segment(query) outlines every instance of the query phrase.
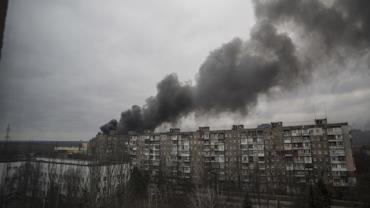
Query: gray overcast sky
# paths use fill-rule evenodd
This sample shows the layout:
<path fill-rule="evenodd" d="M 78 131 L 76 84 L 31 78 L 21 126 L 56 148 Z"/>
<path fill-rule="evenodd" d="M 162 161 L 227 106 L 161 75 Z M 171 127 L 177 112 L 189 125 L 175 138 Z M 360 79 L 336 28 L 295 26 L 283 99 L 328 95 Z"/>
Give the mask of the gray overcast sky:
<path fill-rule="evenodd" d="M 9 4 L 0 72 L 0 127 L 5 130 L 7 124 L 11 123 L 13 138 L 24 139 L 63 139 L 67 140 L 88 139 L 94 136 L 102 124 L 113 118 L 119 119 L 120 112 L 135 104 L 143 105 L 146 98 L 156 93 L 156 83 L 169 73 L 177 73 L 181 81 L 193 81 L 197 71 L 209 52 L 235 37 L 248 39 L 250 30 L 254 23 L 253 6 L 250 1 L 238 0 L 219 1 L 207 0 L 184 1 L 178 0 L 146 1 L 141 0 L 129 1 L 119 1 L 77 0 L 11 0 Z M 179 123 L 182 128 L 193 129 L 200 125 L 209 125 L 214 128 L 227 128 L 234 123 L 246 123 L 253 126 L 258 123 L 279 120 L 287 122 L 312 120 L 315 116 L 320 117 L 328 115 L 330 121 L 347 121 L 354 126 L 362 128 L 370 126 L 370 77 L 368 68 L 369 59 L 354 60 L 344 65 L 329 63 L 321 67 L 359 68 L 354 73 L 343 70 L 316 74 L 312 82 L 293 91 L 277 93 L 273 96 L 261 96 L 259 104 L 248 118 L 228 114 L 211 117 L 196 118 L 190 115 Z"/>

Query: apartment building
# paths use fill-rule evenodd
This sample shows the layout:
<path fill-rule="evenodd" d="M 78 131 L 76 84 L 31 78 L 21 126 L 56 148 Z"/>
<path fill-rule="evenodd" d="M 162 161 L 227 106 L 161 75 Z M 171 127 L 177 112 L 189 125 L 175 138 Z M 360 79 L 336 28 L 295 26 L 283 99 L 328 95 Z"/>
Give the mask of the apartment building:
<path fill-rule="evenodd" d="M 178 129 L 172 129 L 168 132 L 155 133 L 150 131 L 143 134 L 136 134 L 132 133 L 129 137 L 129 150 L 133 165 L 147 171 L 155 179 L 163 177 L 174 182 L 185 181 L 197 184 L 204 183 L 215 183 L 219 185 L 245 189 L 254 188 L 263 191 L 271 190 L 282 191 L 289 191 L 302 184 L 312 183 L 321 178 L 330 185 L 343 187 L 354 185 L 356 181 L 354 175 L 355 168 L 352 156 L 350 128 L 347 123 L 327 123 L 327 119 L 316 119 L 313 124 L 284 126 L 282 122 L 276 122 L 260 125 L 256 128 L 246 128 L 242 125 L 234 125 L 230 130 L 212 130 L 208 127 L 201 127 L 195 132 L 182 132 Z"/>
<path fill-rule="evenodd" d="M 87 145 L 87 154 L 91 157 L 96 160 L 103 161 L 116 161 L 125 162 L 129 160 L 128 150 L 127 147 L 132 145 L 128 145 L 129 139 L 126 135 L 122 135 L 118 134 L 117 130 L 112 130 L 107 134 L 98 133 L 95 137 L 91 139 Z M 135 142 L 132 140 L 131 138 L 131 142 Z"/>

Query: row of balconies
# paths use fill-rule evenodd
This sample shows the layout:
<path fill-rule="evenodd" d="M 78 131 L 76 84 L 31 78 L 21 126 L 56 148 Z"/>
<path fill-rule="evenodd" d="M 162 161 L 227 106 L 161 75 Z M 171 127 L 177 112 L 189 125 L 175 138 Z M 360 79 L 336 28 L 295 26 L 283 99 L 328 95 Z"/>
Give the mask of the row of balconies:
<path fill-rule="evenodd" d="M 329 148 L 332 148 L 330 149 L 335 148 L 344 148 L 344 143 L 341 141 L 337 142 L 329 142 Z"/>
<path fill-rule="evenodd" d="M 159 142 L 160 141 L 160 137 L 154 136 L 155 137 L 151 136 L 149 139 L 150 141 L 155 142 Z"/>
<path fill-rule="evenodd" d="M 189 157 L 190 156 L 190 152 L 180 152 L 179 151 L 178 156 L 186 157 Z"/>
<path fill-rule="evenodd" d="M 335 150 L 330 150 L 330 156 L 345 156 L 346 154 L 345 155 L 345 150 L 343 149 L 333 149 Z"/>
<path fill-rule="evenodd" d="M 294 164 L 286 165 L 286 170 L 307 170 L 309 169 L 307 165 L 312 166 L 311 163 L 306 161 L 307 162 L 300 162 L 302 163 L 295 162 Z M 347 171 L 346 164 L 344 163 L 332 163 L 332 171 Z M 221 161 L 218 161 L 214 159 L 210 159 L 205 161 L 206 162 L 210 162 L 210 164 L 215 164 L 210 167 L 217 168 L 223 168 L 224 166 L 224 161 L 220 160 Z M 148 160 L 143 161 L 142 164 L 145 165 L 159 166 L 160 165 L 160 161 L 157 157 L 156 159 Z M 245 164 L 240 167 L 243 169 L 249 169 L 259 167 L 255 164 L 257 163 L 252 163 L 248 164 L 249 161 L 245 160 L 242 160 L 242 164 Z M 186 163 L 180 164 L 184 161 L 177 160 L 179 161 L 175 161 L 167 163 L 167 166 L 171 166 L 171 164 L 175 167 L 179 165 L 180 165 L 186 167 L 189 165 L 185 165 Z M 259 159 L 258 163 L 261 164 L 265 164 L 265 161 Z M 258 165 L 264 170 L 265 166 L 266 165 Z M 138 162 L 135 160 L 133 160 L 133 164 L 135 164 Z"/>
<path fill-rule="evenodd" d="M 330 155 L 335 156 L 344 156 L 345 152 L 344 147 L 336 146 L 331 145 L 333 146 L 330 146 Z M 310 151 L 309 143 L 294 143 L 292 149 L 299 150 L 305 150 Z M 159 147 L 155 147 L 151 149 L 149 150 L 151 151 L 146 150 L 142 153 L 146 156 L 151 155 L 159 155 L 160 153 L 160 149 Z M 215 154 L 209 154 L 212 152 L 216 153 L 217 152 L 223 152 L 225 151 L 221 148 L 215 149 L 213 150 L 209 148 L 204 148 L 203 151 L 205 156 L 217 155 Z M 263 150 L 260 150 L 261 152 L 256 153 L 258 150 L 248 150 L 248 151 L 242 148 L 242 151 L 247 155 L 264 156 L 264 154 Z M 185 156 L 186 156 L 190 155 L 190 151 L 178 152 L 176 147 L 176 149 L 171 150 L 171 153 L 176 155 L 179 154 Z M 313 154 L 309 152 L 299 152 L 298 154 L 303 156 L 308 155 L 306 156 Z M 137 147 L 131 147 L 131 149 L 130 154 L 135 155 L 135 151 L 137 151 Z M 285 145 L 284 148 L 286 150 L 291 150 L 289 145 Z M 289 157 L 294 155 L 290 153 L 286 153 L 285 156 Z M 263 149 L 261 148 L 263 147 L 259 148 L 257 149 Z M 337 143 L 333 143 L 331 144 L 335 144 Z M 241 147 L 245 147 L 245 144 L 244 146 Z"/>
<path fill-rule="evenodd" d="M 301 157 L 297 157 L 293 158 L 293 161 L 296 163 L 312 163 L 312 157 L 310 157 L 304 156 L 306 157 L 299 156 Z"/>
<path fill-rule="evenodd" d="M 311 149 L 299 149 L 298 151 L 297 149 L 297 154 L 300 156 L 310 156 L 311 154 Z"/>
<path fill-rule="evenodd" d="M 157 146 L 152 146 L 148 148 L 151 150 L 156 151 L 160 151 L 160 149 L 159 145 Z"/>
<path fill-rule="evenodd" d="M 186 164 L 190 163 L 190 159 L 180 159 L 182 160 L 177 160 L 178 163 L 182 163 Z"/>
<path fill-rule="evenodd" d="M 347 168 L 345 167 L 339 167 L 333 168 L 332 166 L 331 170 L 334 171 L 347 171 Z"/>
<path fill-rule="evenodd" d="M 335 128 L 328 128 L 327 130 L 327 134 L 330 135 L 338 135 L 342 134 L 342 129 L 339 127 Z"/>
<path fill-rule="evenodd" d="M 153 161 L 151 165 L 154 166 L 160 166 L 160 162 L 158 161 L 154 161 L 154 163 Z"/>
<path fill-rule="evenodd" d="M 330 142 L 335 141 L 333 142 L 338 141 L 343 141 L 344 140 L 342 135 L 341 134 L 339 135 L 328 135 L 328 141 Z"/>
<path fill-rule="evenodd" d="M 179 168 L 179 172 L 186 173 L 191 173 L 191 171 L 190 167 L 186 168 Z"/>
<path fill-rule="evenodd" d="M 338 176 L 336 177 L 347 177 L 348 176 L 348 172 L 346 171 L 332 171 L 332 176 L 334 177 Z"/>

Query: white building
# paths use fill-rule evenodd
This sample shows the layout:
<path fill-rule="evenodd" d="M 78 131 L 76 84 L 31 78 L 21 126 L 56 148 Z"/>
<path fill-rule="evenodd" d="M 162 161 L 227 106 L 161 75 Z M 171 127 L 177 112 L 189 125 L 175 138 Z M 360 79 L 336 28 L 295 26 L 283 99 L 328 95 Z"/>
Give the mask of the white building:
<path fill-rule="evenodd" d="M 7 162 L 0 162 L 0 186 L 2 189 L 6 188 L 7 193 L 14 193 L 20 184 L 16 182 L 22 177 L 34 177 L 30 180 L 34 180 L 38 186 L 39 194 L 39 198 L 45 198 L 52 182 L 60 187 L 60 193 L 63 195 L 67 194 L 67 190 L 72 187 L 79 192 L 90 189 L 93 183 L 94 188 L 98 187 L 97 194 L 101 195 L 108 191 L 113 190 L 120 184 L 124 184 L 129 180 L 130 174 L 130 165 L 126 163 L 124 164 L 100 164 L 92 161 L 82 160 L 45 158 L 39 157 L 27 160 Z"/>

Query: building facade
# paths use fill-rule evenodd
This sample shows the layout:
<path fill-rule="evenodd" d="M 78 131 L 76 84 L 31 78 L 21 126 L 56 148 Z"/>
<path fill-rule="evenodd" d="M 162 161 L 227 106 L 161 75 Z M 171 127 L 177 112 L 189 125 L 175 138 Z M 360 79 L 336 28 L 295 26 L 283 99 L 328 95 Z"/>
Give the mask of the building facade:
<path fill-rule="evenodd" d="M 201 127 L 195 132 L 182 132 L 178 129 L 172 129 L 168 132 L 159 133 L 147 132 L 140 134 L 131 133 L 128 144 L 132 164 L 145 171 L 155 180 L 163 177 L 176 183 L 187 182 L 195 184 L 208 183 L 216 183 L 223 186 L 245 189 L 257 188 L 262 191 L 273 190 L 285 192 L 293 189 L 300 184 L 312 183 L 321 178 L 328 184 L 338 187 L 351 186 L 355 184 L 354 172 L 355 168 L 352 156 L 350 126 L 346 123 L 327 123 L 327 119 L 317 119 L 313 124 L 307 125 L 285 126 L 280 122 L 260 125 L 256 128 L 246 128 L 242 125 L 235 125 L 229 130 L 212 130 L 208 127 Z"/>
<path fill-rule="evenodd" d="M 118 134 L 116 130 L 112 130 L 107 134 L 98 133 L 95 137 L 91 139 L 87 145 L 87 154 L 95 160 L 104 161 L 126 162 L 130 159 L 128 153 L 128 136 Z"/>
<path fill-rule="evenodd" d="M 102 164 L 95 161 L 68 159 L 50 158 L 36 157 L 24 160 L 14 161 L 6 161 L 0 162 L 0 194 L 8 196 L 15 201 L 22 190 L 28 196 L 40 199 L 44 206 L 48 195 L 52 192 L 54 187 L 58 187 L 59 194 L 66 196 L 72 194 L 76 197 L 88 193 L 94 193 L 96 197 L 106 196 L 108 192 L 113 194 L 117 187 L 128 182 L 130 175 L 130 164 L 126 163 L 118 163 Z"/>

